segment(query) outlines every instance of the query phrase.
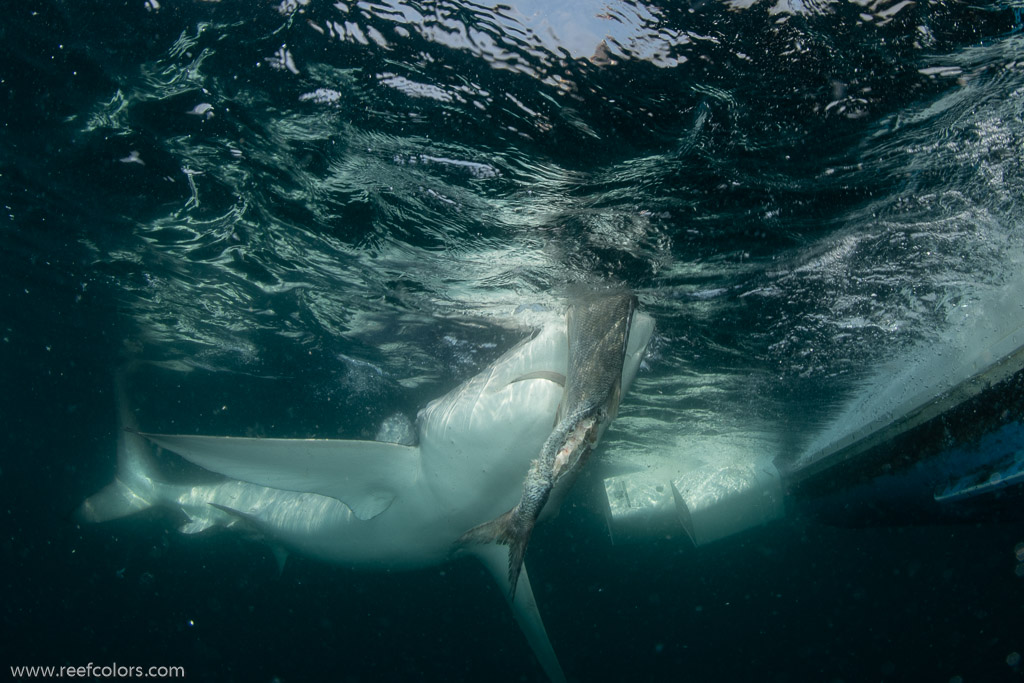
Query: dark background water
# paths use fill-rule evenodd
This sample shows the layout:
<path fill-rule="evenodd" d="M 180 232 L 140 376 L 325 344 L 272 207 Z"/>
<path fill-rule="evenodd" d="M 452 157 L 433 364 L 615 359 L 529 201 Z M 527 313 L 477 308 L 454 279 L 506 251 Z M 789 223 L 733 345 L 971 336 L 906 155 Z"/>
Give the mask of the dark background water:
<path fill-rule="evenodd" d="M 197 680 L 538 680 L 540 672 L 490 578 L 472 562 L 404 574 L 355 572 L 294 557 L 281 577 L 265 547 L 223 532 L 182 538 L 171 513 L 155 512 L 97 527 L 79 527 L 70 513 L 113 475 L 115 428 L 111 376 L 128 359 L 162 363 L 141 403 L 150 429 L 366 438 L 388 412 L 414 409 L 466 378 L 526 334 L 508 316 L 520 303 L 555 303 L 559 286 L 574 282 L 625 281 L 659 323 L 655 349 L 605 447 L 770 431 L 767 447 L 796 446 L 832 415 L 873 366 L 896 352 L 943 338 L 946 320 L 1019 272 L 1022 123 L 1020 10 L 1008 4 L 903 3 L 602 4 L 532 5 L 135 2 L 123 3 L 24 3 L 3 8 L 0 77 L 5 95 L 0 143 L 3 460 L 4 664 L 180 664 Z M 1021 676 L 1007 661 L 1024 648 L 1024 585 L 1014 573 L 1013 546 L 1024 538 L 1019 514 L 941 525 L 909 517 L 867 527 L 835 527 L 798 515 L 697 551 L 681 538 L 612 546 L 597 514 L 582 495 L 531 544 L 530 570 L 549 633 L 571 680 L 1004 680 Z"/>

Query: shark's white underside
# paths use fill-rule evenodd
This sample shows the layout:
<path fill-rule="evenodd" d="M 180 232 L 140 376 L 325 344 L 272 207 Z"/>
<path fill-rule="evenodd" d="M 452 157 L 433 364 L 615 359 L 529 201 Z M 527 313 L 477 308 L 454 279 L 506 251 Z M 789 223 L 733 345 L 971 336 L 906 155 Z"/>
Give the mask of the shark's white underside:
<path fill-rule="evenodd" d="M 459 548 L 456 542 L 465 531 L 512 508 L 519 500 L 524 475 L 552 429 L 563 390 L 553 377 L 565 375 L 567 363 L 567 326 L 564 317 L 543 327 L 537 335 L 512 349 L 480 374 L 424 408 L 418 416 L 418 446 L 363 441 L 241 438 L 179 435 L 142 435 L 127 401 L 123 382 L 119 382 L 121 430 L 118 448 L 119 469 L 114 483 L 82 503 L 81 516 L 91 522 L 111 519 L 156 505 L 179 509 L 188 517 L 181 530 L 192 534 L 216 526 L 244 528 L 287 550 L 341 565 L 377 568 L 412 568 L 441 564 L 460 551 L 476 556 L 486 565 L 507 596 L 507 547 L 494 545 Z M 513 612 L 550 679 L 565 680 L 546 634 L 525 571 L 512 601 Z M 155 469 L 150 441 L 228 479 L 214 484 L 187 485 L 167 483 Z M 643 313 L 635 315 L 623 370 L 623 392 L 631 385 L 653 331 L 653 321 Z"/>

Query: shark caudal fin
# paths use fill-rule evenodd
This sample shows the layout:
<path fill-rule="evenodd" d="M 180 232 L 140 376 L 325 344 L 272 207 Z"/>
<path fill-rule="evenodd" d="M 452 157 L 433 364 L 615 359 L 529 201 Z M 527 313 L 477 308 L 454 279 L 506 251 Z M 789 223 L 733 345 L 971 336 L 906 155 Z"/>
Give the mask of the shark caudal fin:
<path fill-rule="evenodd" d="M 552 683 L 565 683 L 566 679 L 549 639 L 534 596 L 527 571 L 523 567 L 519 580 L 518 591 L 510 582 L 506 574 L 506 568 L 509 564 L 508 557 L 508 550 L 500 545 L 490 544 L 469 549 L 484 565 L 504 592 L 515 618 L 541 666 Z"/>
<path fill-rule="evenodd" d="M 152 457 L 152 446 L 136 431 L 137 427 L 135 416 L 128 402 L 125 372 L 120 371 L 115 378 L 115 395 L 118 413 L 117 470 L 113 482 L 83 502 L 75 514 L 80 520 L 91 523 L 108 521 L 130 515 L 148 508 L 158 502 L 156 470 Z"/>

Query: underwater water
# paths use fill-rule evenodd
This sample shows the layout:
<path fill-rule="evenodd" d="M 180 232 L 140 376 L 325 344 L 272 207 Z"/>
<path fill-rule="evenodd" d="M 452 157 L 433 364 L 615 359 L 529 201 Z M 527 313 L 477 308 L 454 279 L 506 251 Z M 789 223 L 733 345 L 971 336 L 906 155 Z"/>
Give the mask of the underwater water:
<path fill-rule="evenodd" d="M 491 577 L 470 560 L 408 573 L 354 571 L 294 556 L 281 574 L 266 546 L 227 531 L 181 536 L 175 515 L 162 510 L 90 527 L 74 521 L 73 510 L 113 477 L 116 430 L 112 374 L 127 361 L 148 363 L 148 382 L 136 398 L 145 430 L 290 437 L 372 438 L 388 414 L 408 415 L 474 374 L 531 332 L 530 312 L 559 307 L 567 285 L 621 283 L 633 289 L 658 326 L 644 366 L 601 447 L 610 460 L 642 453 L 670 459 L 699 443 L 734 438 L 790 463 L 893 358 L 919 359 L 1019 279 L 1024 256 L 1024 35 L 1019 5 L 946 1 L 520 2 L 131 1 L 10 3 L 0 23 L 0 79 L 5 93 L 0 141 L 0 304 L 4 603 L 4 665 L 181 665 L 189 679 L 227 681 L 544 680 Z M 570 680 L 1018 680 L 1024 643 L 1024 581 L 1014 572 L 1024 516 L 1006 508 L 988 518 L 942 524 L 910 516 L 867 525 L 796 515 L 698 549 L 683 536 L 614 545 L 583 481 L 558 518 L 539 527 L 526 558 L 547 630 Z"/>

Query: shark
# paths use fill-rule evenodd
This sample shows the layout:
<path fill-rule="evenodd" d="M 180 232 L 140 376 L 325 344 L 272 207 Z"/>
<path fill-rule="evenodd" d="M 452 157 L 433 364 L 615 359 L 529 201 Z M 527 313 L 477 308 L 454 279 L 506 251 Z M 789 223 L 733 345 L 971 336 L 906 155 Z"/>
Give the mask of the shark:
<path fill-rule="evenodd" d="M 498 544 L 466 544 L 460 540 L 465 531 L 500 517 L 519 503 L 525 478 L 559 422 L 576 342 L 571 313 L 551 320 L 475 376 L 421 409 L 416 420 L 416 445 L 357 440 L 261 438 L 145 433 L 130 405 L 130 373 L 118 373 L 115 383 L 118 415 L 117 470 L 113 482 L 80 504 L 78 518 L 93 524 L 123 517 L 157 506 L 179 511 L 185 520 L 179 531 L 191 534 L 218 527 L 254 532 L 277 549 L 344 566 L 373 569 L 413 569 L 439 565 L 468 554 L 482 563 L 504 593 L 517 622 L 549 680 L 559 683 L 566 679 L 545 628 L 525 567 L 511 577 L 509 547 Z M 628 307 L 628 318 L 618 322 L 626 332 L 624 353 L 613 369 L 616 401 L 632 384 L 654 331 L 654 321 L 646 314 Z M 175 482 L 162 474 L 155 449 L 162 448 L 220 476 L 219 480 L 193 484 Z M 535 513 L 542 519 L 558 511 L 554 500 Z"/>

